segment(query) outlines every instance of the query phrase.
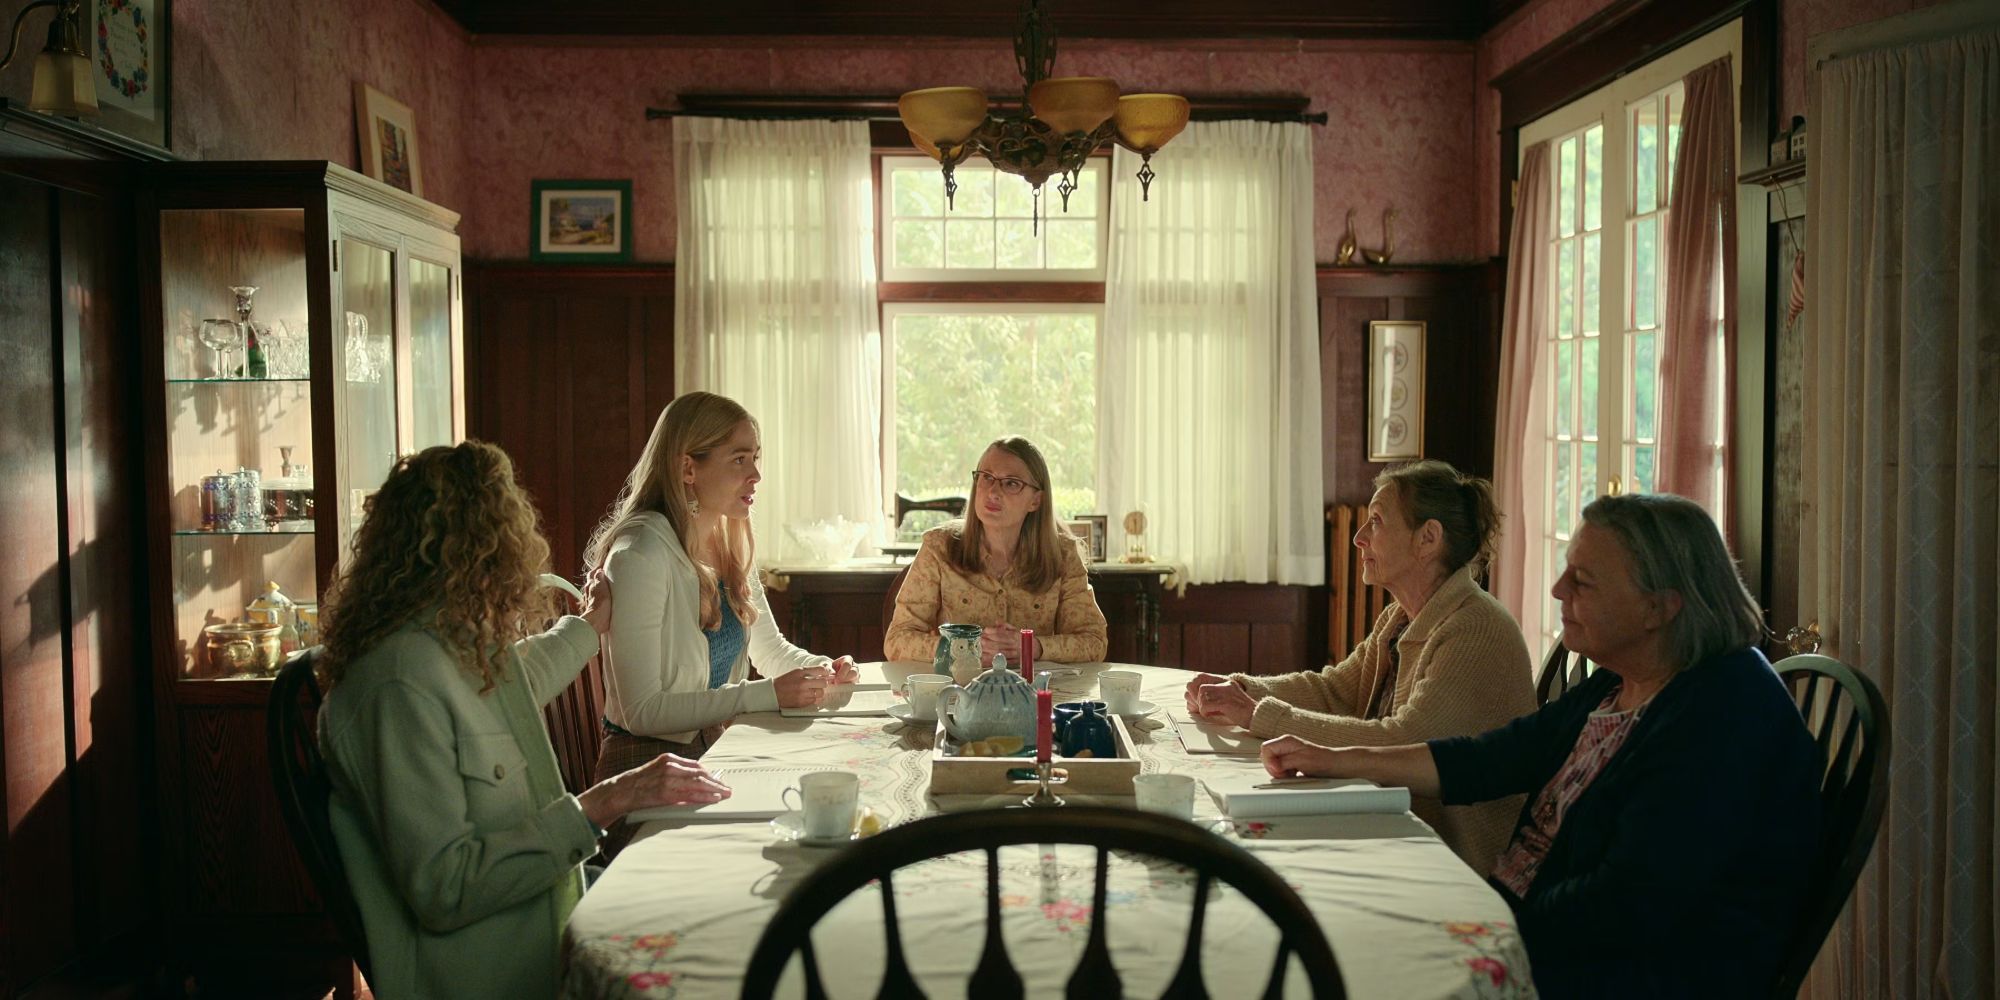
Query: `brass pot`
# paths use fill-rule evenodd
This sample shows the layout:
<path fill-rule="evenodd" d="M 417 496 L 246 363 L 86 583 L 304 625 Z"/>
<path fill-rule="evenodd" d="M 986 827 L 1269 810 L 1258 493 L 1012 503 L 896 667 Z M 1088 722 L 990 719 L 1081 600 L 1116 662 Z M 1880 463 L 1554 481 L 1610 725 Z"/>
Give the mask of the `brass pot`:
<path fill-rule="evenodd" d="M 203 656 L 210 672 L 217 675 L 275 676 L 283 662 L 279 624 L 263 622 L 229 622 L 206 626 L 203 631 Z"/>

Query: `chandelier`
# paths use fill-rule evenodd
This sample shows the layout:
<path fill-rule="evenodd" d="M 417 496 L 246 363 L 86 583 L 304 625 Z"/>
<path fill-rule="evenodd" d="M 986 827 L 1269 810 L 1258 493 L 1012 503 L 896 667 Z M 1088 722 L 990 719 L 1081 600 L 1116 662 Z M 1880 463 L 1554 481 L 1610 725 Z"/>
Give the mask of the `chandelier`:
<path fill-rule="evenodd" d="M 1055 175 L 1065 211 L 1087 158 L 1109 141 L 1141 155 L 1142 201 L 1149 197 L 1151 155 L 1184 129 L 1190 113 L 1187 99 L 1173 94 L 1121 94 L 1115 80 L 1101 77 L 1052 77 L 1057 35 L 1040 10 L 1039 0 L 1029 0 L 1014 46 L 1018 68 L 1024 79 L 1024 99 L 1018 111 L 988 115 L 989 99 L 979 88 L 958 86 L 921 89 L 902 94 L 897 108 L 914 144 L 941 164 L 948 205 L 955 194 L 954 168 L 976 151 L 1000 170 L 1027 180 L 1038 208 L 1043 184 Z"/>

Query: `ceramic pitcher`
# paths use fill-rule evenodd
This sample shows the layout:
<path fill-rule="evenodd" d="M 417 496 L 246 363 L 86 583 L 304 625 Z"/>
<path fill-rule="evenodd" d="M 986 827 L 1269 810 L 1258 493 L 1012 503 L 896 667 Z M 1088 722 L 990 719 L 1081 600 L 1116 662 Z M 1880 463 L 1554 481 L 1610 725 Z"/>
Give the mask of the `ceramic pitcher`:
<path fill-rule="evenodd" d="M 981 627 L 974 624 L 957 624 L 947 623 L 939 626 L 940 635 L 934 656 L 933 669 L 935 673 L 952 677 L 955 684 L 963 686 L 973 683 L 982 671 L 980 648 Z"/>

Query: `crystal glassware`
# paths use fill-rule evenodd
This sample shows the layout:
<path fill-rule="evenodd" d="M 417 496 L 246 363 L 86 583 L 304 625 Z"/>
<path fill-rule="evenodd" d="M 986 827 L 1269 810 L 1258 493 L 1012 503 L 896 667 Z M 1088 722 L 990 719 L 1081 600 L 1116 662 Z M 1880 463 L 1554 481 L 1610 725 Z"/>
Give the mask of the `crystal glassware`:
<path fill-rule="evenodd" d="M 308 338 L 304 322 L 295 324 L 279 318 L 264 328 L 263 338 L 268 377 L 274 379 L 301 379 L 309 376 Z"/>
<path fill-rule="evenodd" d="M 227 378 L 232 376 L 235 370 L 229 359 L 229 354 L 242 348 L 244 336 L 241 324 L 235 320 L 215 318 L 202 320 L 198 335 L 199 342 L 213 353 L 213 378 Z"/>

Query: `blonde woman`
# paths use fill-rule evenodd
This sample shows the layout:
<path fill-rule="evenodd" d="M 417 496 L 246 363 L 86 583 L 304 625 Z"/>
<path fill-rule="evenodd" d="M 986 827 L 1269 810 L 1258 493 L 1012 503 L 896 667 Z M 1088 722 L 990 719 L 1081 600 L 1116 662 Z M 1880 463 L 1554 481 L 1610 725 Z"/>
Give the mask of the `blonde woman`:
<path fill-rule="evenodd" d="M 574 796 L 565 792 L 540 712 L 596 653 L 610 618 L 609 594 L 601 578 L 591 580 L 580 616 L 565 616 L 545 633 L 537 631 L 554 613 L 547 592 L 537 585 L 549 552 L 505 454 L 487 443 L 434 447 L 398 462 L 373 500 L 349 559 L 323 599 L 322 679 L 330 688 L 318 717 L 319 739 L 331 775 L 331 826 L 365 925 L 376 992 L 385 997 L 554 996 L 559 930 L 583 890 L 581 863 L 595 852 L 601 831 L 635 808 L 719 800 L 729 792 L 694 762 L 663 755 Z"/>
<path fill-rule="evenodd" d="M 884 645 L 889 660 L 932 660 L 942 623 L 982 625 L 981 656 L 988 663 L 997 652 L 1018 658 L 1021 629 L 1034 629 L 1038 662 L 1089 662 L 1103 660 L 1107 646 L 1107 621 L 1097 604 L 1076 539 L 1061 529 L 1050 505 L 1048 465 L 1039 450 L 1023 437 L 1005 437 L 990 444 L 974 469 L 969 516 L 927 531 L 896 600 L 896 608 Z"/>
<path fill-rule="evenodd" d="M 665 751 L 698 758 L 734 715 L 819 703 L 829 683 L 852 683 L 856 672 L 851 657 L 830 660 L 791 645 L 776 628 L 754 568 L 754 542 L 750 514 L 760 480 L 761 442 L 758 425 L 738 402 L 709 392 L 691 392 L 674 399 L 663 411 L 615 506 L 586 547 L 588 564 L 604 570 L 621 611 L 609 634 L 603 740 L 597 774 L 612 774 Z M 746 679 L 753 663 L 764 679 Z"/>

